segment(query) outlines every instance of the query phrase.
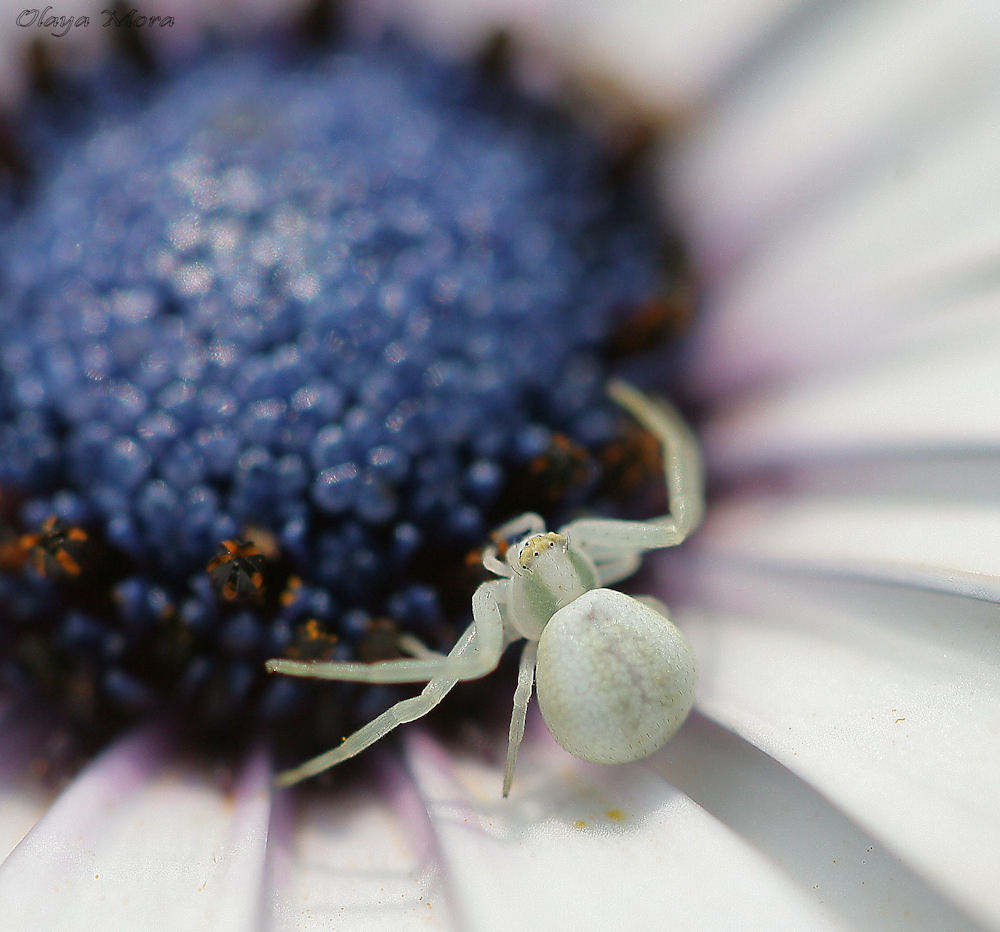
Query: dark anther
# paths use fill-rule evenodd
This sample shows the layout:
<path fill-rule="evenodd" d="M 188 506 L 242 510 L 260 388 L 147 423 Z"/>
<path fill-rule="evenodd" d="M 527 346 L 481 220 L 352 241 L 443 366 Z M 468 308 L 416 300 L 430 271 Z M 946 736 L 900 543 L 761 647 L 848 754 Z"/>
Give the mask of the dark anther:
<path fill-rule="evenodd" d="M 218 595 L 227 603 L 242 604 L 250 602 L 259 603 L 262 599 L 264 591 L 264 578 L 263 571 L 266 559 L 253 542 L 236 539 L 229 539 L 222 542 L 218 552 L 206 566 L 206 571 Z"/>
<path fill-rule="evenodd" d="M 65 580 L 79 577 L 83 570 L 83 561 L 88 535 L 82 528 L 67 525 L 55 516 L 50 516 L 42 525 L 39 532 L 23 535 L 20 540 L 20 546 L 27 555 L 36 573 L 41 577 L 58 580 Z"/>

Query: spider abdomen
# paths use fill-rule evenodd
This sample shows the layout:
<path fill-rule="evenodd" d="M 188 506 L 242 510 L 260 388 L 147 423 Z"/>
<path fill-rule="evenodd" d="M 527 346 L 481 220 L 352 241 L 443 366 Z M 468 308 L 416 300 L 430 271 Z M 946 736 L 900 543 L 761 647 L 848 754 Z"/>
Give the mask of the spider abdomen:
<path fill-rule="evenodd" d="M 539 641 L 536 674 L 538 700 L 544 720 L 556 741 L 576 757 L 598 763 L 616 764 L 644 758 L 658 750 L 677 732 L 693 705 L 697 675 L 693 651 L 682 633 L 668 618 L 647 605 L 613 589 L 592 589 L 555 613 L 546 626 Z"/>

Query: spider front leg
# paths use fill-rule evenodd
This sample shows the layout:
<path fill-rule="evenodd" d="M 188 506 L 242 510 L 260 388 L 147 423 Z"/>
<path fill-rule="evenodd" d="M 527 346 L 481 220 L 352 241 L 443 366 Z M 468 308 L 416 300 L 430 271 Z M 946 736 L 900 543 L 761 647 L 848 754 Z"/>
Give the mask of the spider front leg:
<path fill-rule="evenodd" d="M 430 680 L 419 695 L 398 702 L 344 740 L 341 745 L 289 770 L 277 774 L 274 781 L 277 786 L 289 786 L 328 769 L 360 753 L 400 725 L 418 719 L 432 710 L 459 681 L 483 676 L 496 668 L 504 646 L 503 618 L 493 590 L 503 582 L 481 584 L 473 596 L 473 621 L 447 656 L 383 662 L 379 664 L 295 664 L 292 675 L 307 676 L 311 674 L 299 672 L 299 667 L 321 667 L 325 671 L 320 678 L 385 683 L 414 682 L 416 670 L 431 671 L 423 677 Z M 285 672 L 290 661 L 271 660 L 266 665 L 271 672 Z M 337 668 L 347 668 L 352 672 L 360 668 L 364 676 L 342 676 Z M 389 668 L 389 675 L 376 677 L 369 674 L 381 668 Z M 390 671 L 403 667 L 395 677 Z"/>
<path fill-rule="evenodd" d="M 473 636 L 466 650 L 456 653 L 458 645 L 447 655 L 438 654 L 419 644 L 414 637 L 406 637 L 402 643 L 404 648 L 419 655 L 413 658 L 383 661 L 375 663 L 302 661 L 283 659 L 270 659 L 264 664 L 268 672 L 299 677 L 352 682 L 392 684 L 429 681 L 440 676 L 454 677 L 457 681 L 480 678 L 495 669 L 505 645 L 502 618 L 497 601 L 503 582 L 499 580 L 482 584 L 473 596 L 473 621 L 466 633 Z"/>
<path fill-rule="evenodd" d="M 702 465 L 697 441 L 677 411 L 664 401 L 651 399 L 623 382 L 614 379 L 608 386 L 609 396 L 627 410 L 651 433 L 659 440 L 663 448 L 668 504 L 668 514 L 646 521 L 636 521 L 594 518 L 573 521 L 560 531 L 595 561 L 602 586 L 626 577 L 637 567 L 637 556 L 646 550 L 677 545 L 700 523 L 704 508 Z"/>

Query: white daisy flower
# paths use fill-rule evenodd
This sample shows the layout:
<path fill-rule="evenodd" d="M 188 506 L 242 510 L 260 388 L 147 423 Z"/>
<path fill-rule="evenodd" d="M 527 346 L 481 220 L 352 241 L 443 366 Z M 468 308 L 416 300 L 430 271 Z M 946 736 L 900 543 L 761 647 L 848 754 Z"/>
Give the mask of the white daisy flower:
<path fill-rule="evenodd" d="M 644 929 L 1000 929 L 994 850 L 1000 829 L 1000 682 L 998 454 L 1000 447 L 1000 316 L 992 273 L 1000 212 L 1000 19 L 991 4 L 911 2 L 820 4 L 741 0 L 708 3 L 490 3 L 469 12 L 452 0 L 386 3 L 378 15 L 400 18 L 444 48 L 468 48 L 502 24 L 524 45 L 527 81 L 574 79 L 613 102 L 623 93 L 670 128 L 660 155 L 662 206 L 684 233 L 704 295 L 683 382 L 698 409 L 712 495 L 706 523 L 683 548 L 645 558 L 651 581 L 699 656 L 700 680 L 695 711 L 676 739 L 647 761 L 616 767 L 583 763 L 558 748 L 533 709 L 511 798 L 500 798 L 503 764 L 475 747 L 445 746 L 418 724 L 401 731 L 402 758 L 391 748 L 373 750 L 376 785 L 344 792 L 295 795 L 270 789 L 271 763 L 264 749 L 248 755 L 231 787 L 177 755 L 169 732 L 143 729 L 114 743 L 56 795 L 28 776 L 41 733 L 9 704 L 0 715 L 0 927 L 14 929 Z"/>

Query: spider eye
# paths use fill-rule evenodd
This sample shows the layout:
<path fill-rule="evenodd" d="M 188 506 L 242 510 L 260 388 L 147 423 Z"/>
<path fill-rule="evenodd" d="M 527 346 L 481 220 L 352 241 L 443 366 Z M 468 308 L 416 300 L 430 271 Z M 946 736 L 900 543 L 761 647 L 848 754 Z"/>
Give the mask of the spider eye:
<path fill-rule="evenodd" d="M 568 548 L 568 542 L 564 535 L 553 532 L 538 534 L 528 538 L 522 545 L 519 553 L 518 562 L 522 570 L 531 571 L 531 563 L 543 553 L 555 547 L 559 547 L 564 554 Z"/>

